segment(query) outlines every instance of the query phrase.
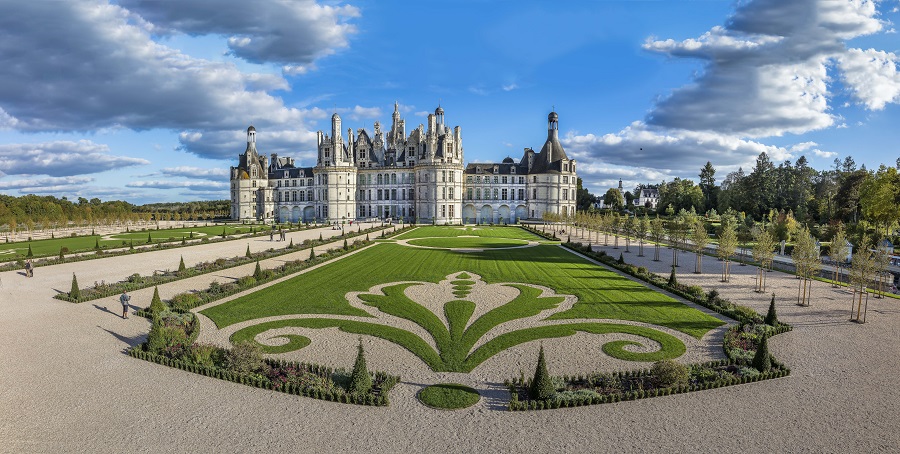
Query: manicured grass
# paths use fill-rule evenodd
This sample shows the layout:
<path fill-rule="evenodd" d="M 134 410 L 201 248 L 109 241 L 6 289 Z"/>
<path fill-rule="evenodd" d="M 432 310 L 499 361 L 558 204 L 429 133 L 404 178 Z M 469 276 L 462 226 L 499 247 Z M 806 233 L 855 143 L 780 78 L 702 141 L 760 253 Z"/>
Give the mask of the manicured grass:
<path fill-rule="evenodd" d="M 154 243 L 173 240 L 190 239 L 190 233 L 194 232 L 194 240 L 204 236 L 211 237 L 220 236 L 224 228 L 226 235 L 250 233 L 251 226 L 200 226 L 196 227 L 124 232 L 110 235 L 110 239 L 102 239 L 100 235 L 93 235 L 36 240 L 29 242 L 0 243 L 0 260 L 25 258 L 30 243 L 32 249 L 32 253 L 37 257 L 58 255 L 61 248 L 66 247 L 72 253 L 84 252 L 93 250 L 98 242 L 102 248 L 121 247 L 127 247 L 133 242 L 135 246 L 147 244 L 148 234 Z M 267 226 L 253 226 L 254 231 L 258 231 Z"/>
<path fill-rule="evenodd" d="M 471 253 L 411 248 L 395 244 L 377 244 L 369 249 L 251 294 L 202 311 L 221 328 L 244 321 L 271 316 L 299 314 L 329 314 L 366 316 L 364 312 L 349 305 L 344 295 L 350 291 L 365 291 L 375 285 L 388 282 L 407 281 L 439 282 L 451 273 L 465 270 L 481 275 L 485 282 L 520 282 L 547 286 L 559 292 L 577 296 L 579 300 L 570 310 L 553 315 L 551 319 L 592 318 L 631 320 L 669 327 L 698 338 L 723 322 L 642 285 L 580 258 L 557 246 L 541 245 L 530 248 L 490 250 Z"/>
<path fill-rule="evenodd" d="M 527 241 L 501 238 L 481 237 L 472 238 L 466 237 L 443 237 L 441 238 L 427 238 L 410 240 L 409 243 L 413 245 L 443 248 L 476 248 L 480 249 L 491 248 L 501 248 L 523 246 L 528 244 Z"/>
<path fill-rule="evenodd" d="M 396 239 L 408 239 L 419 238 L 473 236 L 493 238 L 500 238 L 515 239 L 531 241 L 540 241 L 544 239 L 525 230 L 519 227 L 495 226 L 497 227 L 479 226 L 423 226 L 397 236 Z"/>
<path fill-rule="evenodd" d="M 470 387 L 464 385 L 451 383 L 432 385 L 424 388 L 417 393 L 417 398 L 424 404 L 430 407 L 441 409 L 460 409 L 469 407 L 480 401 L 480 396 L 476 390 Z"/>

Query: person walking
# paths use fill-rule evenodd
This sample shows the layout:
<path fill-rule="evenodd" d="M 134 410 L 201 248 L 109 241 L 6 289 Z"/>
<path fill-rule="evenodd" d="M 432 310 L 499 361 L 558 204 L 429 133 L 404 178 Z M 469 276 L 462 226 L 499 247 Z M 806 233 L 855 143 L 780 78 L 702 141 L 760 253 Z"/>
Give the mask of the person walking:
<path fill-rule="evenodd" d="M 25 269 L 26 277 L 33 277 L 33 263 L 31 259 L 27 259 L 25 263 Z"/>
<path fill-rule="evenodd" d="M 125 290 L 122 294 L 120 297 L 120 303 L 122 304 L 123 312 L 123 316 L 122 314 L 123 319 L 128 319 L 128 313 L 130 297 Z"/>
<path fill-rule="evenodd" d="M 274 232 L 270 230 L 270 242 L 274 241 L 273 240 L 274 234 Z"/>

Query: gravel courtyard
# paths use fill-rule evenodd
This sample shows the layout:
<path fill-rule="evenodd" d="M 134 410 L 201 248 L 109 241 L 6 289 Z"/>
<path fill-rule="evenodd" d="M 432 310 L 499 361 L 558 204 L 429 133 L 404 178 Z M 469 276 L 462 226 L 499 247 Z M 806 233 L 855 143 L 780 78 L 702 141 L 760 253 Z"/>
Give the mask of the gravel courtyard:
<path fill-rule="evenodd" d="M 817 282 L 813 289 L 811 307 L 796 307 L 797 281 L 792 275 L 770 272 L 768 294 L 753 293 L 755 267 L 733 265 L 731 283 L 719 283 L 720 262 L 705 256 L 703 275 L 693 275 L 693 254 L 682 253 L 678 281 L 718 289 L 726 298 L 764 313 L 773 292 L 777 294 L 779 318 L 795 328 L 770 340 L 771 352 L 793 370 L 788 378 L 686 394 L 587 407 L 513 413 L 502 410 L 506 395 L 499 383 L 479 383 L 479 389 L 493 389 L 473 408 L 451 412 L 430 409 L 416 402 L 413 395 L 425 384 L 406 380 L 391 392 L 391 406 L 377 408 L 334 403 L 252 388 L 134 359 L 121 352 L 143 341 L 150 322 L 137 316 L 123 321 L 116 296 L 75 305 L 51 298 L 58 291 L 67 291 L 74 271 L 83 287 L 99 280 L 118 281 L 131 274 L 176 268 L 182 254 L 187 265 L 220 257 L 243 255 L 248 243 L 252 251 L 284 246 L 263 237 L 37 268 L 31 280 L 18 271 L 0 274 L 0 452 L 242 452 L 251 451 L 506 452 L 650 452 L 738 450 L 756 452 L 894 452 L 900 445 L 900 393 L 894 373 L 900 365 L 900 299 L 869 299 L 868 324 L 849 323 L 850 292 Z M 159 286 L 162 297 L 251 273 L 253 264 Z M 667 275 L 672 251 L 661 251 L 662 262 L 653 262 L 651 247 L 640 258 L 635 244 L 625 260 Z M 554 343 L 547 353 L 551 374 L 567 367 L 565 343 Z M 503 353 L 520 356 L 525 369 L 533 368 L 536 345 L 529 344 Z M 370 368 L 389 369 L 392 351 L 372 349 Z M 327 228 L 289 234 L 295 244 L 307 238 L 340 234 Z M 153 288 L 132 292 L 135 306 L 147 306 Z M 490 374 L 448 374 L 446 379 L 479 382 Z M 284 255 L 262 265 L 271 267 L 293 257 Z M 567 340 L 591 342 L 588 336 L 580 334 Z M 621 250 L 609 248 L 608 252 L 616 258 Z"/>

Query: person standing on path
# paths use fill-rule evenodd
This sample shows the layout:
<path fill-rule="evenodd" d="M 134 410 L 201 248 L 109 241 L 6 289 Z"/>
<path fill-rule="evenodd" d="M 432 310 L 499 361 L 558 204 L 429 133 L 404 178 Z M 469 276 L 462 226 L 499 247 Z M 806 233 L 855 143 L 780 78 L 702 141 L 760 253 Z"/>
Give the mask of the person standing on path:
<path fill-rule="evenodd" d="M 33 277 L 33 267 L 34 267 L 33 263 L 31 259 L 27 259 L 25 263 L 25 267 L 26 277 Z"/>
<path fill-rule="evenodd" d="M 125 290 L 122 294 L 120 297 L 120 303 L 122 304 L 123 312 L 123 316 L 122 314 L 123 319 L 128 319 L 128 313 L 130 297 Z"/>
<path fill-rule="evenodd" d="M 270 231 L 270 242 L 273 241 L 274 232 L 272 231 Z"/>

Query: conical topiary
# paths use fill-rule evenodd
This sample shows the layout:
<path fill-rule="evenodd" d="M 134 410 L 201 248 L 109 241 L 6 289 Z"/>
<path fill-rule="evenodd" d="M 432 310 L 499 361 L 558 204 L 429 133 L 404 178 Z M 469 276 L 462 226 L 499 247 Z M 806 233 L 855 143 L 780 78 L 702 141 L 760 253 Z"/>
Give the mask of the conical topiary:
<path fill-rule="evenodd" d="M 769 308 L 767 314 L 765 318 L 764 323 L 773 327 L 778 325 L 778 323 L 775 305 L 775 294 L 773 293 Z"/>
<path fill-rule="evenodd" d="M 256 264 L 253 276 L 254 276 L 254 278 L 258 280 L 261 279 L 262 275 L 262 271 L 259 260 L 258 262 L 257 260 Z"/>
<path fill-rule="evenodd" d="M 99 238 L 97 239 L 95 239 L 95 244 L 94 248 L 95 250 L 99 250 L 100 248 L 99 242 Z"/>
<path fill-rule="evenodd" d="M 184 236 L 182 236 L 181 244 L 184 245 L 186 244 L 186 240 Z"/>
<path fill-rule="evenodd" d="M 293 242 L 293 241 L 291 238 L 289 244 L 287 247 L 288 249 L 292 249 L 294 247 Z"/>
<path fill-rule="evenodd" d="M 622 253 L 620 251 L 620 255 L 617 261 L 618 264 L 620 265 L 624 265 L 625 263 L 625 261 Z"/>
<path fill-rule="evenodd" d="M 252 256 L 249 245 L 248 243 L 245 255 L 247 258 L 251 258 Z"/>
<path fill-rule="evenodd" d="M 64 259 L 64 252 L 63 247 L 61 247 L 59 253 L 59 259 L 62 260 Z"/>
<path fill-rule="evenodd" d="M 367 233 L 366 237 L 366 241 L 369 242 L 370 240 L 369 234 Z"/>
<path fill-rule="evenodd" d="M 314 248 L 310 248 L 310 255 L 309 260 L 312 260 L 316 258 L 315 251 L 314 253 Z"/>
<path fill-rule="evenodd" d="M 29 242 L 28 249 L 26 254 L 26 258 L 32 258 L 33 256 L 33 252 L 30 244 Z"/>
<path fill-rule="evenodd" d="M 343 249 L 346 250 L 348 249 L 348 243 L 346 239 L 344 239 L 343 245 Z"/>
<path fill-rule="evenodd" d="M 759 371 L 761 372 L 765 372 L 771 369 L 771 359 L 768 350 L 767 341 L 767 337 L 764 333 L 761 338 L 755 355 L 752 361 L 751 365 Z"/>
<path fill-rule="evenodd" d="M 158 317 L 154 316 L 150 330 L 147 337 L 146 346 L 147 351 L 154 353 L 162 352 L 166 347 L 166 340 L 162 330 L 162 324 Z"/>
<path fill-rule="evenodd" d="M 152 237 L 150 232 L 148 230 L 148 234 L 147 243 L 151 243 L 152 241 Z"/>
<path fill-rule="evenodd" d="M 555 388 L 553 384 L 546 365 L 544 353 L 542 344 L 539 351 L 538 363 L 530 389 L 530 397 L 534 400 L 546 400 L 552 397 L 555 393 Z"/>
<path fill-rule="evenodd" d="M 358 352 L 350 378 L 349 393 L 354 394 L 361 395 L 369 392 L 372 386 L 372 379 L 367 370 L 366 361 L 361 339 L 359 339 Z"/>
<path fill-rule="evenodd" d="M 226 236 L 226 231 L 225 227 L 223 227 L 223 230 L 221 236 L 223 238 L 227 237 Z"/>
<path fill-rule="evenodd" d="M 158 287 L 154 287 L 154 293 L 152 297 L 151 302 L 149 306 L 149 311 L 155 315 L 167 308 L 166 304 L 162 301 L 159 295 Z"/>
<path fill-rule="evenodd" d="M 179 265 L 178 270 L 178 272 L 182 272 L 185 271 L 186 267 L 183 258 L 183 256 L 181 256 Z"/>
<path fill-rule="evenodd" d="M 321 232 L 319 236 L 319 241 L 322 241 L 323 239 Z"/>
<path fill-rule="evenodd" d="M 72 280 L 71 289 L 68 296 L 77 302 L 80 298 L 80 289 L 78 285 L 77 279 L 75 274 L 73 272 L 73 278 Z"/>
<path fill-rule="evenodd" d="M 675 271 L 675 267 L 673 264 L 670 275 L 667 284 L 670 287 L 675 287 L 677 284 L 677 280 Z"/>
<path fill-rule="evenodd" d="M 134 239 L 130 240 L 130 244 L 129 248 L 130 250 L 134 250 L 133 240 Z"/>

